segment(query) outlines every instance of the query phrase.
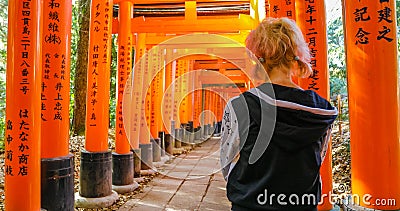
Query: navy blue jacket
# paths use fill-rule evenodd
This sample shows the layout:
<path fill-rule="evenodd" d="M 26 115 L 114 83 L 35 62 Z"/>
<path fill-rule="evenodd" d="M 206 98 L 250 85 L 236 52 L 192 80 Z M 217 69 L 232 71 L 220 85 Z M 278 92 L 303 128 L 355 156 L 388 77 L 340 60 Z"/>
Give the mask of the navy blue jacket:
<path fill-rule="evenodd" d="M 227 180 L 227 195 L 232 204 L 234 210 L 314 210 L 320 199 L 321 194 L 320 167 L 322 163 L 324 146 L 327 146 L 327 140 L 328 132 L 337 115 L 336 109 L 326 100 L 313 91 L 266 83 L 229 101 L 224 115 L 221 145 L 221 162 L 223 166 L 223 173 Z M 231 155 L 236 151 L 240 155 Z"/>

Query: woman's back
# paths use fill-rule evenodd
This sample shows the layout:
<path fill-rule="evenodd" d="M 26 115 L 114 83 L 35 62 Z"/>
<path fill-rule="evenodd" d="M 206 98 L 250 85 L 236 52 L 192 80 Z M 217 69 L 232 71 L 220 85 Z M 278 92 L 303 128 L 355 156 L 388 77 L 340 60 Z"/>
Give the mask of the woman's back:
<path fill-rule="evenodd" d="M 243 94 L 229 102 L 234 113 L 231 123 L 237 122 L 238 133 L 239 139 L 222 137 L 226 140 L 222 145 L 222 153 L 235 151 L 228 147 L 238 145 L 230 142 L 240 140 L 240 155 L 237 163 L 231 166 L 231 170 L 228 178 L 227 191 L 228 198 L 232 203 L 234 210 L 312 210 L 319 201 L 321 193 L 321 187 L 319 171 L 322 162 L 321 155 L 324 135 L 336 117 L 334 108 L 329 103 L 314 92 L 269 83 L 265 83 L 259 87 Z M 278 100 L 281 106 L 272 105 L 265 100 L 265 96 Z M 250 159 L 252 153 L 261 153 L 255 162 Z M 259 90 L 264 94 L 259 95 L 255 90 Z M 233 129 L 233 125 L 224 125 Z M 315 112 L 315 108 L 320 108 Z"/>

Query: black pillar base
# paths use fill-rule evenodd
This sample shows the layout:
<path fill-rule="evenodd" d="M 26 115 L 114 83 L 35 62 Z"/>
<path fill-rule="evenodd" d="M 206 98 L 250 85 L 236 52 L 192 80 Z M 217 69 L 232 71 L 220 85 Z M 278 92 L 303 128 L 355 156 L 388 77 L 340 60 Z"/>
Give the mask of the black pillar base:
<path fill-rule="evenodd" d="M 94 152 L 82 151 L 81 154 L 80 179 L 80 188 L 79 192 L 80 196 L 88 198 L 98 198 L 108 196 L 112 194 L 112 160 L 111 151 L 105 152 Z"/>
<path fill-rule="evenodd" d="M 188 142 L 192 144 L 194 143 L 195 137 L 193 125 L 193 121 L 189 121 L 186 128 L 185 132 L 187 133 L 188 138 Z"/>
<path fill-rule="evenodd" d="M 169 153 L 167 154 L 172 155 L 173 153 L 174 142 L 174 138 L 170 135 L 172 134 L 165 134 L 165 149 L 166 153 Z"/>
<path fill-rule="evenodd" d="M 120 186 L 132 184 L 133 183 L 134 173 L 133 169 L 134 169 L 133 157 L 133 153 L 131 152 L 127 154 L 118 154 L 114 152 L 113 154 L 112 152 L 112 164 L 113 168 L 112 175 L 112 184 Z"/>
<path fill-rule="evenodd" d="M 140 172 L 141 168 L 141 150 L 140 148 L 138 149 L 134 149 L 130 150 L 133 152 L 133 162 L 134 170 L 133 168 L 134 177 L 139 177 L 141 176 Z"/>
<path fill-rule="evenodd" d="M 161 152 L 160 139 L 158 138 L 154 139 L 151 139 L 152 149 L 153 162 L 160 162 L 161 160 Z"/>
<path fill-rule="evenodd" d="M 210 135 L 212 135 L 213 131 L 212 125 L 210 124 L 206 125 L 208 126 L 208 134 L 207 134 L 210 139 Z"/>
<path fill-rule="evenodd" d="M 160 143 L 161 151 L 161 157 L 165 156 L 165 132 L 161 131 L 162 132 L 159 132 Z"/>
<path fill-rule="evenodd" d="M 74 158 L 72 154 L 70 154 L 64 157 L 50 158 L 45 158 L 41 159 L 41 208 L 48 210 L 59 210 L 74 211 Z"/>
<path fill-rule="evenodd" d="M 179 130 L 179 134 L 181 142 L 182 147 L 183 146 L 187 146 L 189 142 L 189 132 L 188 134 L 185 128 L 180 128 Z"/>
<path fill-rule="evenodd" d="M 217 132 L 219 135 L 222 131 L 221 130 L 222 126 L 222 122 L 220 121 L 218 122 L 217 123 Z"/>
<path fill-rule="evenodd" d="M 139 144 L 139 148 L 141 149 L 141 170 L 145 170 L 152 169 L 153 165 L 153 154 L 152 145 L 151 143 L 149 144 Z"/>
<path fill-rule="evenodd" d="M 175 130 L 175 148 L 181 148 L 182 146 L 181 142 L 182 138 L 181 136 L 180 129 L 178 128 L 176 129 Z"/>
<path fill-rule="evenodd" d="M 196 127 L 195 129 L 194 127 L 194 133 L 195 135 L 194 140 L 196 143 L 200 141 L 198 140 L 200 140 L 202 135 L 201 132 L 201 128 L 200 127 Z"/>
<path fill-rule="evenodd" d="M 208 123 L 207 125 L 203 125 L 202 130 L 203 130 L 202 133 L 203 137 L 201 137 L 205 140 L 208 139 Z"/>

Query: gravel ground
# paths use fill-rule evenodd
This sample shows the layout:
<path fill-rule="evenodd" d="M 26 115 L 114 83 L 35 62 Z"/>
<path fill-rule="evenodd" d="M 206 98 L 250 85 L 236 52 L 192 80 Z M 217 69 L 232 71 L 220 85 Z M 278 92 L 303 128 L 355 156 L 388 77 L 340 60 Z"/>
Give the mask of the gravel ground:
<path fill-rule="evenodd" d="M 332 141 L 333 169 L 334 193 L 341 194 L 345 194 L 350 193 L 351 188 L 350 161 L 350 148 L 349 144 L 350 136 L 348 122 L 342 123 L 342 133 L 339 132 L 339 123 L 336 122 L 333 131 Z M 84 149 L 84 136 L 75 136 L 70 139 L 70 151 L 74 154 L 75 160 L 75 169 L 74 173 L 75 179 L 75 192 L 78 192 L 79 184 L 80 155 L 80 151 Z M 135 192 L 124 194 L 119 194 L 119 199 L 115 204 L 109 207 L 97 210 L 116 210 L 129 200 L 133 198 L 135 194 L 143 192 L 143 189 L 154 176 L 149 176 L 144 178 L 144 181 L 139 183 L 139 188 L 134 191 Z M 4 201 L 5 197 L 4 190 L 4 153 L 0 153 L 0 210 L 4 210 Z M 115 135 L 110 130 L 109 135 L 109 148 L 114 150 L 114 139 Z M 86 211 L 95 210 L 97 209 L 90 209 L 76 208 L 75 211 Z"/>

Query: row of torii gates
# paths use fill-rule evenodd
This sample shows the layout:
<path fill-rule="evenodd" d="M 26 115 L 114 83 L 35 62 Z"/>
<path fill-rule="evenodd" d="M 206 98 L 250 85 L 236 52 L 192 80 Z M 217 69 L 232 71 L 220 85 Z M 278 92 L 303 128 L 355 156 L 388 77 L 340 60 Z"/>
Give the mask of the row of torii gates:
<path fill-rule="evenodd" d="M 153 160 L 152 151 L 158 149 L 160 154 L 171 153 L 175 138 L 191 143 L 206 138 L 213 133 L 212 128 L 218 129 L 226 99 L 255 86 L 246 72 L 253 63 L 246 62 L 242 45 L 248 33 L 266 16 L 280 17 L 285 16 L 295 19 L 302 29 L 311 49 L 314 74 L 310 78 L 297 81 L 305 89 L 313 89 L 325 97 L 329 97 L 325 8 L 323 0 L 218 1 L 214 0 L 185 1 L 181 0 L 91 0 L 89 60 L 87 94 L 87 116 L 85 151 L 81 151 L 80 197 L 101 198 L 112 194 L 112 186 L 132 186 L 134 172 L 138 174 L 140 161 L 134 169 L 134 157 L 142 159 L 141 169 L 151 168 Z M 5 210 L 73 210 L 74 202 L 73 175 L 73 157 L 69 151 L 69 92 L 72 0 L 9 0 L 7 77 L 5 189 Z M 393 199 L 400 202 L 400 171 L 397 56 L 395 0 L 344 0 L 343 4 L 347 61 L 350 119 L 351 123 L 352 193 L 362 196 L 370 194 L 373 199 Z M 116 147 L 113 153 L 109 150 L 108 141 L 110 61 L 111 33 L 118 33 L 118 90 L 116 114 Z M 323 181 L 323 195 L 332 192 L 331 158 L 330 154 L 322 169 Z M 400 209 L 400 204 L 385 206 L 361 201 L 361 206 L 382 210 Z M 185 39 L 170 43 L 166 40 L 190 33 Z M 319 210 L 331 210 L 333 205 L 325 200 Z M 118 16 L 113 18 L 113 5 L 119 5 Z M 133 63 L 137 63 L 130 79 L 130 75 Z M 230 52 L 241 52 L 235 55 Z"/>

